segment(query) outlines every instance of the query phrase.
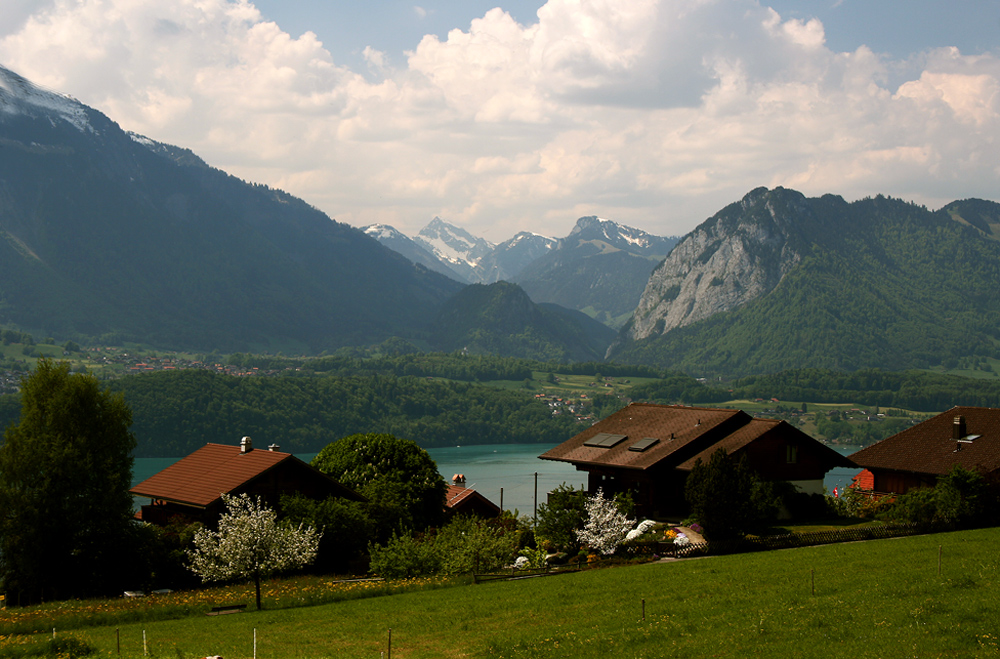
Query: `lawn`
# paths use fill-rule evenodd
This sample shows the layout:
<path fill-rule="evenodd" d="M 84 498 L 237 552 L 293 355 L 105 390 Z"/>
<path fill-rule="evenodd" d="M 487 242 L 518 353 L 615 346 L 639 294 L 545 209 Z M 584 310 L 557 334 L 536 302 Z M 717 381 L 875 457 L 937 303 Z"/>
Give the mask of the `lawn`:
<path fill-rule="evenodd" d="M 391 628 L 391 653 L 396 659 L 431 657 L 757 657 L 998 657 L 1000 529 L 972 531 L 594 570 L 539 579 L 473 585 L 462 581 L 449 588 L 418 589 L 390 595 L 293 608 L 276 608 L 295 604 L 296 587 L 287 588 L 263 611 L 212 617 L 203 615 L 208 605 L 194 606 L 192 615 L 172 620 L 110 621 L 69 632 L 99 647 L 100 656 L 117 656 L 116 631 L 120 629 L 121 657 L 143 657 L 143 632 L 149 657 L 201 657 L 215 653 L 230 659 L 252 656 L 255 629 L 258 657 L 388 657 Z"/>

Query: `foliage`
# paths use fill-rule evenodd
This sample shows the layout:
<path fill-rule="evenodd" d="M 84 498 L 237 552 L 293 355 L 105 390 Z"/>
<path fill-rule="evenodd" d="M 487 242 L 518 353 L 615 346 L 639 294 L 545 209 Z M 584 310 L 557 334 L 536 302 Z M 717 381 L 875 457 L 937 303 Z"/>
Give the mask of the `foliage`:
<path fill-rule="evenodd" d="M 24 603 L 45 599 L 121 591 L 135 576 L 126 557 L 134 546 L 136 530 L 132 520 L 132 499 L 129 492 L 135 439 L 129 429 L 132 414 L 121 396 L 103 391 L 93 376 L 69 373 L 69 365 L 41 359 L 33 373 L 21 380 L 21 421 L 7 428 L 0 452 L 0 568 L 9 602 Z"/>
<path fill-rule="evenodd" d="M 619 545 L 624 542 L 635 522 L 620 511 L 615 499 L 606 499 L 603 494 L 603 490 L 599 488 L 596 493 L 585 500 L 586 519 L 583 529 L 576 530 L 576 536 L 581 543 L 605 555 L 613 554 Z"/>
<path fill-rule="evenodd" d="M 536 401 L 530 393 L 460 382 L 432 381 L 414 376 L 284 377 L 233 377 L 200 370 L 181 370 L 130 376 L 109 383 L 110 390 L 122 392 L 135 412 L 135 434 L 140 438 L 139 457 L 170 457 L 187 454 L 206 444 L 231 435 L 234 441 L 243 435 L 266 437 L 292 453 L 315 452 L 339 438 L 352 434 L 376 431 L 406 437 L 426 447 L 497 443 L 557 443 L 577 432 L 577 421 L 570 415 L 553 416 L 546 402 Z"/>
<path fill-rule="evenodd" d="M 513 517 L 506 513 L 497 519 L 484 519 L 459 515 L 453 518 L 434 538 L 435 548 L 441 556 L 441 573 L 452 575 L 493 572 L 497 571 L 508 565 L 518 550 L 520 532 Z"/>
<path fill-rule="evenodd" d="M 255 585 L 257 610 L 261 609 L 260 584 L 262 578 L 275 573 L 303 567 L 314 560 L 322 533 L 311 527 L 293 526 L 279 523 L 275 512 L 245 493 L 239 496 L 221 495 L 228 511 L 220 517 L 217 532 L 202 528 L 193 536 L 194 549 L 188 552 L 191 570 L 205 581 L 223 581 L 235 579 L 251 579 Z"/>
<path fill-rule="evenodd" d="M 98 648 L 99 656 L 116 656 L 116 628 L 121 628 L 122 657 L 142 658 L 142 629 L 148 629 L 150 657 L 202 657 L 208 647 L 224 656 L 250 657 L 251 627 L 258 627 L 259 655 L 281 657 L 375 657 L 386 645 L 386 627 L 392 624 L 392 656 L 431 657 L 454 655 L 456 647 L 473 656 L 543 659 L 670 656 L 675 640 L 680 654 L 783 658 L 814 655 L 808 648 L 834 648 L 828 655 L 896 657 L 915 654 L 933 657 L 993 657 L 998 653 L 994 602 L 1000 600 L 1000 566 L 996 554 L 996 530 L 981 530 L 862 542 L 593 571 L 582 574 L 466 587 L 467 580 L 331 583 L 330 578 L 305 577 L 267 582 L 268 602 L 279 600 L 284 611 L 268 613 L 265 626 L 257 616 L 224 620 L 204 616 L 210 602 L 244 601 L 250 591 L 244 586 L 147 598 L 58 603 L 37 611 L 35 626 L 42 633 L 84 626 L 76 635 Z M 9 634 L 7 623 L 22 610 L 0 612 L 0 630 Z M 848 602 L 878 602 L 878 606 L 846 606 Z M 193 602 L 184 613 L 175 607 L 183 600 Z M 302 599 L 309 603 L 336 602 L 325 606 L 302 606 Z M 138 620 L 163 620 L 153 627 Z M 645 600 L 645 620 L 641 618 L 641 600 Z M 878 578 L 858 578 L 876 571 Z M 404 592 L 402 597 L 376 596 Z M 323 634 L 303 630 L 334 630 Z"/>
<path fill-rule="evenodd" d="M 384 514 L 377 521 L 384 531 L 387 523 L 393 529 L 402 528 L 420 530 L 442 522 L 447 486 L 433 459 L 415 442 L 384 433 L 366 433 L 348 436 L 330 444 L 317 454 L 310 464 L 337 481 L 362 493 L 374 505 L 373 518 L 381 510 Z"/>
<path fill-rule="evenodd" d="M 575 531 L 583 527 L 586 515 L 585 491 L 576 489 L 563 483 L 548 494 L 548 501 L 539 504 L 535 534 L 537 541 L 563 551 L 575 551 L 579 546 Z"/>
<path fill-rule="evenodd" d="M 443 305 L 434 323 L 431 342 L 441 351 L 463 350 L 475 354 L 497 354 L 547 361 L 600 360 L 616 334 L 613 330 L 581 313 L 551 305 L 535 304 L 517 284 L 501 281 L 490 284 L 473 284 L 462 289 Z"/>
<path fill-rule="evenodd" d="M 998 358 L 1000 299 L 995 294 L 995 282 L 1000 280 L 1000 244 L 942 211 L 933 212 L 916 205 L 880 196 L 849 203 L 834 195 L 808 199 L 792 191 L 778 189 L 732 204 L 705 223 L 724 235 L 737 223 L 782 224 L 788 236 L 787 248 L 800 256 L 773 291 L 736 309 L 626 346 L 612 358 L 708 376 L 742 376 L 754 373 L 770 373 L 806 365 L 846 372 L 866 368 L 904 370 L 958 362 L 961 358 Z"/>
<path fill-rule="evenodd" d="M 374 523 L 369 515 L 368 504 L 332 497 L 319 501 L 297 494 L 292 496 L 283 495 L 280 502 L 280 510 L 283 518 L 294 524 L 303 524 L 318 529 L 322 534 L 315 564 L 317 570 L 323 572 L 346 572 L 351 561 L 361 558 L 374 531 Z"/>
<path fill-rule="evenodd" d="M 142 566 L 143 579 L 133 584 L 147 590 L 192 588 L 197 585 L 198 579 L 187 566 L 187 552 L 192 546 L 195 534 L 203 527 L 199 522 L 189 522 L 181 516 L 176 516 L 169 519 L 166 525 L 162 526 L 143 524 L 139 529 L 139 545 L 132 560 Z"/>
<path fill-rule="evenodd" d="M 980 474 L 955 465 L 949 473 L 939 477 L 936 485 L 932 488 L 919 488 L 897 496 L 891 506 L 881 514 L 879 518 L 899 522 L 927 523 L 938 522 L 963 527 L 987 523 L 992 520 L 986 516 L 994 514 L 986 481 Z"/>
<path fill-rule="evenodd" d="M 441 557 L 435 549 L 433 542 L 423 540 L 410 534 L 394 532 L 384 544 L 372 544 L 368 547 L 371 558 L 370 572 L 387 579 L 397 579 L 438 573 L 441 568 Z"/>
<path fill-rule="evenodd" d="M 402 578 L 438 574 L 455 575 L 497 571 L 509 564 L 518 548 L 520 532 L 514 519 L 507 513 L 498 519 L 486 520 L 473 517 L 457 516 L 437 532 L 418 535 L 395 534 L 383 545 L 371 544 L 371 572 L 386 578 Z"/>
<path fill-rule="evenodd" d="M 970 378 L 917 371 L 895 372 L 870 368 L 847 372 L 828 369 L 807 368 L 783 371 L 770 375 L 749 376 L 736 381 L 733 386 L 733 396 L 747 398 L 778 398 L 784 400 L 801 400 L 818 403 L 853 403 L 884 408 L 902 408 L 915 411 L 936 412 L 956 406 L 1000 407 L 1000 380 Z"/>
<path fill-rule="evenodd" d="M 17 644 L 8 644 L 0 642 L 0 656 L 4 659 L 18 659 L 36 657 L 50 657 L 56 659 L 91 656 L 97 652 L 97 648 L 89 643 L 73 636 L 65 635 L 60 635 L 56 637 L 44 640 Z"/>
<path fill-rule="evenodd" d="M 731 540 L 759 530 L 776 517 L 779 502 L 772 484 L 762 480 L 750 467 L 745 455 L 737 459 L 730 458 L 722 448 L 712 454 L 708 462 L 697 461 L 686 481 L 685 495 L 694 515 L 704 528 L 704 536 L 710 540 Z"/>

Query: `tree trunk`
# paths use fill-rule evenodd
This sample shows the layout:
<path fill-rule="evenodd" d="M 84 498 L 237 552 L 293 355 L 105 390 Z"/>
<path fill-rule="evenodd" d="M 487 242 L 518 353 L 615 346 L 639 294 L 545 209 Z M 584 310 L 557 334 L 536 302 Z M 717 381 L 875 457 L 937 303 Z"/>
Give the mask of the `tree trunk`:
<path fill-rule="evenodd" d="M 258 611 L 261 610 L 261 577 L 259 572 L 254 574 L 254 579 L 256 595 L 256 608 Z"/>

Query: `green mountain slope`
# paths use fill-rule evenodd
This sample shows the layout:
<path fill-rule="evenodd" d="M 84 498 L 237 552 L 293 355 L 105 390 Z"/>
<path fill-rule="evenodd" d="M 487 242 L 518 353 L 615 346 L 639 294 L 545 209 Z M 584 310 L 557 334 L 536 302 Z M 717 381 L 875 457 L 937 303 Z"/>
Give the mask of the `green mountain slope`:
<path fill-rule="evenodd" d="M 753 214 L 765 207 L 774 225 L 763 235 L 785 255 L 786 272 L 772 291 L 744 304 L 691 323 L 637 337 L 632 329 L 638 318 L 623 330 L 613 351 L 614 360 L 680 369 L 702 375 L 745 375 L 805 367 L 851 370 L 873 367 L 893 370 L 925 367 L 965 356 L 1000 357 L 1000 245 L 968 222 L 957 222 L 946 208 L 937 212 L 895 199 L 880 197 L 850 203 L 831 195 L 813 200 L 781 188 L 764 193 L 756 191 L 742 202 L 743 214 L 733 205 L 701 226 L 728 238 L 734 235 L 719 225 L 738 214 L 745 226 L 759 226 Z M 997 216 L 998 203 L 975 201 L 976 217 Z M 744 248 L 764 250 L 763 243 L 745 239 Z M 719 290 L 728 287 L 727 273 L 718 271 Z M 646 309 L 655 309 L 655 302 L 646 301 Z"/>
<path fill-rule="evenodd" d="M 608 345 L 614 337 L 614 331 L 581 313 L 551 305 L 535 305 L 520 287 L 505 281 L 489 285 L 475 284 L 464 288 L 444 305 L 434 324 L 431 342 L 435 349 L 445 351 L 466 350 L 473 354 L 492 354 L 531 359 L 565 361 L 590 361 L 602 359 Z"/>
<path fill-rule="evenodd" d="M 130 340 L 161 347 L 201 349 L 318 351 L 346 345 L 375 342 L 394 335 L 422 338 L 439 306 L 460 287 L 457 283 L 418 267 L 352 227 L 336 222 L 299 199 L 267 187 L 248 184 L 210 167 L 188 151 L 127 134 L 105 116 L 73 101 L 33 89 L 29 83 L 0 67 L 0 77 L 19 84 L 0 88 L 0 125 L 0 323 L 65 338 L 116 343 Z M 50 111 L 47 105 L 61 104 L 62 113 Z"/>

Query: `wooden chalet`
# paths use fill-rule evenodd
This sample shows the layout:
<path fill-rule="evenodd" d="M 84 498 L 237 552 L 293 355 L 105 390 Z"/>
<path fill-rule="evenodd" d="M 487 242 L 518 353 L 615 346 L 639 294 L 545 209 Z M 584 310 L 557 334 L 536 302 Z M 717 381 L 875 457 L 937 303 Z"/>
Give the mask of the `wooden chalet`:
<path fill-rule="evenodd" d="M 363 497 L 291 454 L 282 452 L 273 446 L 266 450 L 254 449 L 250 437 L 243 437 L 240 446 L 208 444 L 135 486 L 129 491 L 135 496 L 151 498 L 151 504 L 142 506 L 137 515 L 142 521 L 164 526 L 170 519 L 178 516 L 187 521 L 198 521 L 212 526 L 226 509 L 220 496 L 224 494 L 237 495 L 246 493 L 254 497 L 261 497 L 270 507 L 276 507 L 283 494 L 301 494 L 314 499 L 321 499 L 333 496 L 364 502 Z"/>
<path fill-rule="evenodd" d="M 502 512 L 501 508 L 471 487 L 466 487 L 465 475 L 457 474 L 453 478 L 453 484 L 448 486 L 445 502 L 445 514 L 449 519 L 457 515 L 474 516 L 486 519 L 498 517 Z"/>
<path fill-rule="evenodd" d="M 686 478 L 699 459 L 705 462 L 720 448 L 734 458 L 746 455 L 751 467 L 764 479 L 790 482 L 805 493 L 823 493 L 823 478 L 831 468 L 855 466 L 853 462 L 784 421 L 757 419 L 740 410 L 633 403 L 543 454 L 539 458 L 570 463 L 588 474 L 588 492 L 593 493 L 601 487 L 606 495 L 631 491 L 638 515 L 655 518 L 681 517 L 689 511 L 684 496 Z"/>
<path fill-rule="evenodd" d="M 956 407 L 852 454 L 851 460 L 871 473 L 871 478 L 864 480 L 872 492 L 901 494 L 918 487 L 934 487 L 938 477 L 948 474 L 955 465 L 979 473 L 995 483 L 1000 481 L 1000 409 L 975 407 Z"/>

